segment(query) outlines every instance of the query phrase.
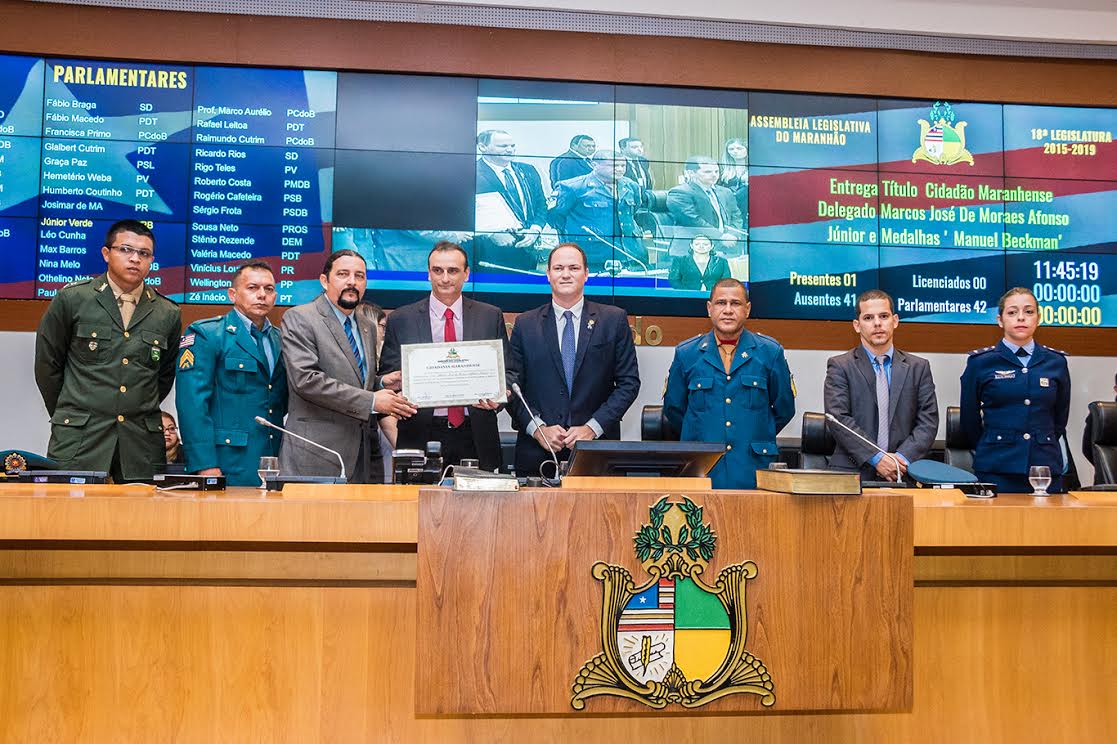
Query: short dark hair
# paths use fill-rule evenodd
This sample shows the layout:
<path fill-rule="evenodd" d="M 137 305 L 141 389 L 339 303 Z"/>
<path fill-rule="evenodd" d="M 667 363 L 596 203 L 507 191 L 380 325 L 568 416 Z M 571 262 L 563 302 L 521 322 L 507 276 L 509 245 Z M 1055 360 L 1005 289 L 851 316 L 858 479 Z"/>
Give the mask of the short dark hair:
<path fill-rule="evenodd" d="M 249 270 L 263 270 L 272 274 L 274 279 L 275 273 L 269 263 L 262 259 L 253 259 L 241 263 L 236 269 L 232 278 L 232 284 L 235 285 L 238 278 L 245 272 Z"/>
<path fill-rule="evenodd" d="M 340 258 L 349 256 L 357 258 L 367 265 L 367 263 L 362 255 L 357 251 L 350 249 L 339 249 L 331 253 L 327 259 L 322 270 L 322 274 L 328 277 L 335 262 Z"/>
<path fill-rule="evenodd" d="M 155 240 L 155 236 L 149 227 L 142 222 L 132 219 L 126 219 L 118 221 L 111 225 L 106 234 L 103 246 L 108 248 L 112 247 L 116 237 L 119 233 L 126 232 L 131 232 L 151 240 L 154 248 Z"/>
<path fill-rule="evenodd" d="M 618 141 L 618 145 L 622 150 L 627 147 L 629 143 L 634 142 L 643 142 L 642 138 L 633 136 L 624 138 Z"/>
<path fill-rule="evenodd" d="M 491 129 L 480 132 L 477 136 L 477 144 L 479 145 L 488 146 L 491 142 L 492 136 L 498 133 L 507 134 L 511 136 L 507 131 L 498 129 Z"/>
<path fill-rule="evenodd" d="M 584 140 L 594 140 L 594 138 L 587 134 L 576 134 L 570 141 L 571 148 Z"/>
<path fill-rule="evenodd" d="M 738 287 L 744 292 L 745 302 L 749 302 L 749 294 L 747 285 L 739 280 L 731 277 L 727 277 L 716 282 L 711 289 L 709 299 L 711 302 L 715 293 L 719 288 L 728 287 Z"/>
<path fill-rule="evenodd" d="M 1010 289 L 1001 296 L 998 301 L 998 316 L 1003 314 L 1007 299 L 1013 295 L 1022 294 L 1030 296 L 1035 303 L 1038 311 L 1039 305 L 1038 301 L 1032 290 L 1026 287 L 1018 286 Z"/>
<path fill-rule="evenodd" d="M 684 164 L 684 171 L 689 172 L 697 171 L 701 165 L 708 164 L 717 165 L 717 162 L 711 157 L 698 155 L 687 158 Z"/>
<path fill-rule="evenodd" d="M 465 269 L 469 271 L 469 257 L 467 251 L 460 245 L 451 241 L 443 240 L 435 243 L 428 255 L 428 267 L 432 256 L 437 252 L 458 251 L 463 257 L 465 265 Z"/>
<path fill-rule="evenodd" d="M 874 300 L 886 300 L 889 305 L 890 312 L 895 314 L 895 308 L 893 298 L 887 293 L 879 289 L 870 289 L 859 294 L 855 304 L 855 319 L 859 318 L 860 314 L 860 307 L 863 302 Z"/>
<path fill-rule="evenodd" d="M 570 242 L 566 242 L 558 245 L 550 251 L 548 255 L 547 264 L 548 269 L 550 268 L 553 257 L 558 250 L 564 248 L 575 248 L 581 256 L 584 268 L 588 269 L 588 258 L 583 248 L 576 243 Z"/>

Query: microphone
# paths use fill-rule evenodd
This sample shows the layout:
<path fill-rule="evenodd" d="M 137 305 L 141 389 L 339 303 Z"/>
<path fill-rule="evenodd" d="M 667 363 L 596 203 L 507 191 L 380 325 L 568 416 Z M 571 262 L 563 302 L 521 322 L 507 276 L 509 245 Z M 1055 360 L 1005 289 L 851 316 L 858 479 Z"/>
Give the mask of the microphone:
<path fill-rule="evenodd" d="M 477 264 L 479 267 L 495 269 L 524 275 L 540 277 L 545 276 L 545 274 L 535 271 L 516 268 L 487 261 L 478 261 Z"/>
<path fill-rule="evenodd" d="M 893 455 L 882 449 L 874 442 L 857 431 L 841 422 L 829 412 L 824 412 L 825 418 L 853 435 L 861 441 L 869 445 L 876 451 L 882 454 L 892 462 L 896 470 L 898 483 L 900 480 L 900 471 L 898 459 Z"/>
<path fill-rule="evenodd" d="M 346 476 L 345 464 L 340 453 L 336 451 L 293 432 L 281 426 L 275 424 L 266 419 L 261 416 L 256 416 L 254 420 L 260 425 L 278 430 L 289 436 L 291 436 L 315 447 L 330 453 L 336 456 L 339 462 L 341 470 L 340 477 L 344 480 Z"/>
<path fill-rule="evenodd" d="M 592 229 L 584 224 L 579 227 L 594 237 L 635 262 L 641 266 L 644 272 L 649 272 L 647 264 L 627 251 L 598 234 Z"/>
<path fill-rule="evenodd" d="M 538 428 L 543 428 L 544 422 L 536 416 L 528 404 L 521 391 L 519 384 L 514 382 L 511 387 L 514 393 L 517 395 L 534 422 Z M 544 435 L 544 441 L 552 456 L 552 460 L 556 467 L 555 478 L 558 479 L 560 475 L 560 471 L 559 462 L 556 454 L 549 440 Z M 543 472 L 540 472 L 541 477 Z"/>

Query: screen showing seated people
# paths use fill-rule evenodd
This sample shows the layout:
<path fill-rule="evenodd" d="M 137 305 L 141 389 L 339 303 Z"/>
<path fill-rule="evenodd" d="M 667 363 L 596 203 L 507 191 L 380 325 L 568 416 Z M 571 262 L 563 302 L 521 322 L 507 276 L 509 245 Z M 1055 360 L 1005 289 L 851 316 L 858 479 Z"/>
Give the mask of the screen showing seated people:
<path fill-rule="evenodd" d="M 513 311 L 537 305 L 547 296 L 546 254 L 562 241 L 580 244 L 588 258 L 587 295 L 641 314 L 701 315 L 710 288 L 729 276 L 749 284 L 755 318 L 849 319 L 858 293 L 878 286 L 894 296 L 900 317 L 915 322 L 994 323 L 997 298 L 1010 286 L 1034 290 L 1046 324 L 1117 327 L 1117 109 L 1071 107 L 418 75 L 142 63 L 0 55 L 0 298 L 49 299 L 63 284 L 101 272 L 104 231 L 117 219 L 134 218 L 150 223 L 157 240 L 150 284 L 179 303 L 222 303 L 238 263 L 264 257 L 275 269 L 281 305 L 304 303 L 317 295 L 323 259 L 332 249 L 353 248 L 368 261 L 370 298 L 390 308 L 427 292 L 426 257 L 436 241 L 456 241 L 471 257 L 467 293 Z"/>

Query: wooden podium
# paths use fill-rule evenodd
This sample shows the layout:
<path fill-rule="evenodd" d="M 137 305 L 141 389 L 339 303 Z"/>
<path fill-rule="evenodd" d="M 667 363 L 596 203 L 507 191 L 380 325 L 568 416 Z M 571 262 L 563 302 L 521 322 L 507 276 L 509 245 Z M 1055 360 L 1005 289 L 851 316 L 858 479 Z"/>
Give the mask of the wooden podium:
<path fill-rule="evenodd" d="M 663 712 L 904 711 L 912 706 L 912 500 L 904 495 L 799 498 L 758 492 L 579 490 L 563 488 L 504 494 L 425 489 L 420 493 L 417 588 L 418 617 L 416 711 L 420 716 L 642 714 Z"/>

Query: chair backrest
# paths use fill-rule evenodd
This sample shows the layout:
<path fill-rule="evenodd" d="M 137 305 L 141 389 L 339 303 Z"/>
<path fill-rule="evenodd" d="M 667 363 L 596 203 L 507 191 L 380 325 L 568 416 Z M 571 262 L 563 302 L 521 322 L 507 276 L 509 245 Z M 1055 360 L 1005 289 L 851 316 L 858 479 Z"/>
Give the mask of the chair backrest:
<path fill-rule="evenodd" d="M 834 439 L 828 428 L 827 421 L 824 414 L 815 412 L 805 412 L 802 419 L 801 442 L 799 457 L 799 468 L 824 469 L 829 468 L 829 460 L 834 451 L 836 444 Z"/>
<path fill-rule="evenodd" d="M 641 419 L 641 440 L 646 441 L 678 441 L 678 433 L 673 431 L 663 413 L 663 405 L 647 405 L 642 408 Z"/>
<path fill-rule="evenodd" d="M 973 467 L 974 453 L 961 427 L 960 414 L 960 406 L 949 406 L 947 410 L 945 447 L 944 452 L 944 462 L 949 465 L 973 473 Z"/>
<path fill-rule="evenodd" d="M 1090 434 L 1090 439 L 1094 460 L 1094 485 L 1117 484 L 1117 402 L 1096 401 L 1089 404 L 1092 424 Z"/>

